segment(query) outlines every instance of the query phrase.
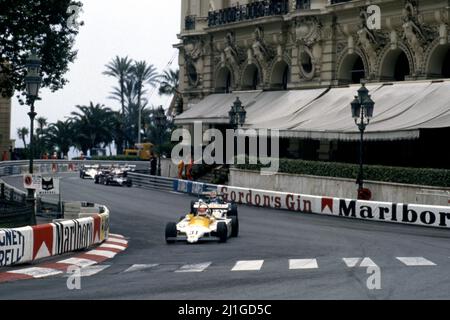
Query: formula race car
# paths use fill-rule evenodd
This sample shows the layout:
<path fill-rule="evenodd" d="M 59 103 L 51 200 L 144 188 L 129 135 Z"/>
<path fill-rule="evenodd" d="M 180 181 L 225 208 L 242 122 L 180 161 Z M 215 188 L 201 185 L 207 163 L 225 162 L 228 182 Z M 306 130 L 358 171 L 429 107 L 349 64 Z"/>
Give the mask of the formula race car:
<path fill-rule="evenodd" d="M 204 202 L 200 202 L 195 213 L 191 213 L 184 217 L 182 217 L 179 223 L 167 223 L 165 236 L 167 244 L 172 244 L 178 241 L 187 241 L 187 243 L 194 244 L 203 241 L 218 241 L 221 243 L 225 243 L 231 237 L 238 237 L 239 233 L 239 221 L 237 216 L 228 217 L 226 213 L 228 211 L 221 209 L 215 209 Z"/>
<path fill-rule="evenodd" d="M 102 170 L 95 176 L 94 181 L 97 184 L 109 185 L 122 186 L 132 187 L 132 180 L 127 176 L 127 172 L 125 170 L 125 172 L 114 170 Z"/>
<path fill-rule="evenodd" d="M 225 211 L 226 215 L 231 217 L 232 216 L 238 217 L 238 212 L 237 205 L 234 203 L 225 201 L 224 196 L 215 192 L 208 192 L 202 194 L 202 198 L 196 201 L 191 201 L 190 212 L 195 213 L 198 208 L 200 203 L 206 203 L 209 207 L 211 209 L 217 210 L 221 210 Z"/>
<path fill-rule="evenodd" d="M 98 165 L 83 165 L 80 170 L 80 178 L 83 179 L 94 179 L 95 177 L 98 173 L 100 169 L 100 166 Z"/>

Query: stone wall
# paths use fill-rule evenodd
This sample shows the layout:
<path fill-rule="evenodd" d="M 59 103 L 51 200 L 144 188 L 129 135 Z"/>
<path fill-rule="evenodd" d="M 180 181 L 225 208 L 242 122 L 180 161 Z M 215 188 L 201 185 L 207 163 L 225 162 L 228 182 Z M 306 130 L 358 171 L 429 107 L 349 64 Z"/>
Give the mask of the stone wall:
<path fill-rule="evenodd" d="M 11 142 L 10 140 L 11 128 L 11 100 L 0 97 L 0 161 L 4 152 L 5 151 L 9 151 L 9 147 Z M 7 156 L 9 157 L 9 152 Z"/>

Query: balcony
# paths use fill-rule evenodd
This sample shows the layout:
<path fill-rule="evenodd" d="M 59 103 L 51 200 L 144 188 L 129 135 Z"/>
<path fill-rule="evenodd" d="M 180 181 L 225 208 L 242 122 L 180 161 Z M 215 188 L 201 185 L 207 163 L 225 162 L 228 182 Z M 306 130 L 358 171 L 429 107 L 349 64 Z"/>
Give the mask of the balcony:
<path fill-rule="evenodd" d="M 236 6 L 214 11 L 210 11 L 208 15 L 208 26 L 210 27 L 224 25 L 237 22 L 257 19 L 263 17 L 282 15 L 289 13 L 289 0 L 266 0 L 264 1 L 259 1 L 244 5 Z"/>

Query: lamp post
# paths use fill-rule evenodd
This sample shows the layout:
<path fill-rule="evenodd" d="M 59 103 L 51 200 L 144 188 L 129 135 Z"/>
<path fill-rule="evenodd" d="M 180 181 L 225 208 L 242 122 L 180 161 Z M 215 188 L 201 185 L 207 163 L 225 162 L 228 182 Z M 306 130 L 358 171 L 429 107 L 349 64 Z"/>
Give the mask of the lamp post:
<path fill-rule="evenodd" d="M 246 115 L 247 113 L 239 98 L 240 97 L 237 97 L 229 113 L 230 123 L 233 129 L 236 130 L 244 125 L 246 120 Z"/>
<path fill-rule="evenodd" d="M 157 129 L 159 142 L 158 140 L 158 144 L 159 148 L 158 157 L 158 163 L 157 176 L 161 176 L 161 149 L 163 131 L 166 118 L 164 110 L 162 106 L 161 106 L 157 109 L 155 117 L 155 124 Z"/>
<path fill-rule="evenodd" d="M 236 131 L 237 130 L 244 125 L 246 121 L 246 117 L 247 113 L 239 98 L 240 97 L 237 97 L 229 113 L 230 123 L 231 127 Z M 236 133 L 233 139 L 235 140 L 234 143 L 234 154 L 237 158 L 238 149 L 236 141 L 237 139 Z"/>
<path fill-rule="evenodd" d="M 360 167 L 357 182 L 360 192 L 364 187 L 364 177 L 363 164 L 364 156 L 363 158 L 364 146 L 364 134 L 366 129 L 370 122 L 373 117 L 375 102 L 372 100 L 368 90 L 365 86 L 365 83 L 362 83 L 362 87 L 358 91 L 358 96 L 355 96 L 355 98 L 351 104 L 352 117 L 354 118 L 355 122 L 359 129 L 361 135 L 360 138 Z"/>
<path fill-rule="evenodd" d="M 29 155 L 29 172 L 31 175 L 34 174 L 34 152 L 35 154 L 34 145 L 34 122 L 37 114 L 35 111 L 35 102 L 38 98 L 41 82 L 40 71 L 41 65 L 41 61 L 38 56 L 33 52 L 28 58 L 26 62 L 27 74 L 25 78 L 26 89 L 27 97 L 27 101 L 30 106 L 30 112 L 28 113 L 30 120 L 30 132 Z M 35 190 L 31 189 L 28 189 L 28 201 L 32 204 L 33 210 L 33 223 L 36 224 L 36 207 Z"/>

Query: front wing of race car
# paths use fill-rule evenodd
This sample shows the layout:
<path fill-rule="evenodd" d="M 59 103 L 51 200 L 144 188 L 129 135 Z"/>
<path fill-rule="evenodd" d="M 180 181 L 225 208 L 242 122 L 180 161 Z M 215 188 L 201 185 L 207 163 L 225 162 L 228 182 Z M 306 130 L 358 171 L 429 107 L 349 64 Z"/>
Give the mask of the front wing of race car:
<path fill-rule="evenodd" d="M 226 242 L 227 239 L 231 238 L 233 229 L 232 219 L 226 219 L 220 220 L 215 223 L 209 227 L 204 227 L 190 226 L 186 219 L 176 224 L 168 224 L 166 231 L 166 239 L 167 243 L 183 242 L 187 242 L 192 244 L 200 242 L 214 241 L 217 242 Z"/>

